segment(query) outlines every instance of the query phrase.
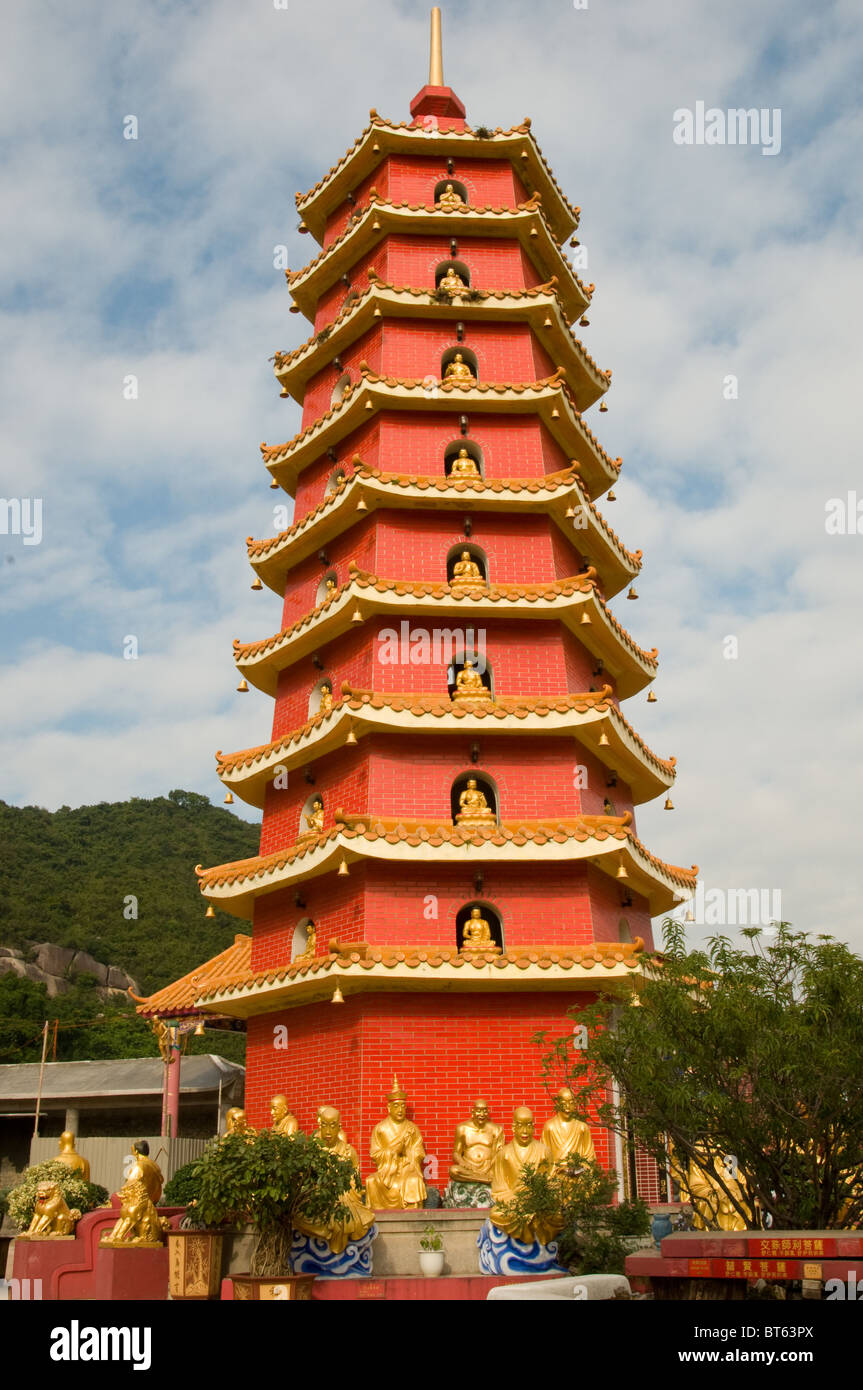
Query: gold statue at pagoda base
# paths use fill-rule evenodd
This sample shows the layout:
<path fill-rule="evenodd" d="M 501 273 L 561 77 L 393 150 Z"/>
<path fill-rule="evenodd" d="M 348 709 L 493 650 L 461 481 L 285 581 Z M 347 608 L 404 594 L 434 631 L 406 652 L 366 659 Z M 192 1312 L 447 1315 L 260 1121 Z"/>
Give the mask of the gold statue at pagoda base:
<path fill-rule="evenodd" d="M 476 378 L 469 365 L 465 360 L 461 352 L 457 352 L 452 360 L 447 365 L 444 372 L 444 381 L 455 380 L 470 383 L 475 382 Z"/>
<path fill-rule="evenodd" d="M 225 1121 L 225 1137 L 235 1134 L 240 1134 L 250 1139 L 254 1137 L 256 1132 L 248 1122 L 245 1110 L 239 1107 L 232 1107 L 226 1112 Z"/>
<path fill-rule="evenodd" d="M 462 277 L 456 270 L 454 266 L 450 265 L 438 285 L 438 289 L 448 292 L 452 296 L 456 296 L 464 292 L 468 287 Z"/>
<path fill-rule="evenodd" d="M 457 455 L 453 458 L 448 476 L 455 479 L 466 478 L 481 479 L 481 473 L 475 460 L 469 453 L 466 447 L 461 447 Z"/>
<path fill-rule="evenodd" d="M 536 1241 L 546 1246 L 562 1228 L 562 1221 L 556 1218 L 535 1216 L 527 1219 L 513 1217 L 500 1208 L 514 1201 L 522 1184 L 524 1167 L 529 1164 L 536 1172 L 549 1172 L 553 1166 L 552 1156 L 545 1144 L 535 1138 L 535 1120 L 529 1108 L 520 1106 L 513 1115 L 513 1140 L 498 1153 L 494 1161 L 491 1188 L 493 1206 L 489 1214 L 491 1222 L 507 1235 L 526 1244 Z"/>
<path fill-rule="evenodd" d="M 489 922 L 483 918 L 479 907 L 472 907 L 470 916 L 465 923 L 462 932 L 461 954 L 480 953 L 490 953 L 497 954 L 501 953 L 501 948 L 493 939 Z"/>
<path fill-rule="evenodd" d="M 439 195 L 436 205 L 444 210 L 464 206 L 464 200 L 455 190 L 452 183 L 447 183 L 444 191 Z"/>
<path fill-rule="evenodd" d="M 494 812 L 491 808 L 483 791 L 478 787 L 476 779 L 470 777 L 466 787 L 459 796 L 459 811 L 456 816 L 456 823 L 463 828 L 491 828 L 496 826 L 497 820 Z"/>
<path fill-rule="evenodd" d="M 39 1183 L 36 1190 L 36 1198 L 33 1215 L 28 1230 L 17 1238 L 21 1240 L 44 1240 L 73 1237 L 76 1223 L 81 1219 L 81 1211 L 76 1208 L 69 1208 L 58 1183 L 50 1180 L 44 1180 Z"/>
<path fill-rule="evenodd" d="M 318 1109 L 319 1127 L 314 1136 L 332 1155 L 352 1163 L 358 1177 L 352 1179 L 350 1189 L 339 1198 L 340 1206 L 349 1213 L 347 1221 L 333 1218 L 328 1222 L 315 1223 L 300 1217 L 295 1221 L 296 1229 L 303 1234 L 325 1240 L 334 1254 L 341 1254 L 350 1242 L 362 1239 L 374 1223 L 374 1213 L 363 1199 L 358 1186 L 359 1160 L 357 1152 L 344 1138 L 340 1123 L 340 1112 L 334 1107 L 325 1105 Z"/>
<path fill-rule="evenodd" d="M 562 1087 L 554 1097 L 555 1115 L 545 1123 L 542 1133 L 542 1141 L 550 1151 L 556 1171 L 565 1171 L 578 1165 L 579 1160 L 596 1162 L 596 1154 L 589 1126 L 577 1117 L 575 1097 L 570 1088 Z"/>
<path fill-rule="evenodd" d="M 469 550 L 463 550 L 459 560 L 454 564 L 452 578 L 450 582 L 452 588 L 463 587 L 474 587 L 478 585 L 485 585 L 485 580 L 480 566 L 473 558 Z"/>
<path fill-rule="evenodd" d="M 456 673 L 456 688 L 451 697 L 454 702 L 483 700 L 490 701 L 492 697 L 479 672 L 475 666 L 474 659 L 466 656 L 463 668 Z"/>
<path fill-rule="evenodd" d="M 368 1205 L 374 1209 L 414 1209 L 422 1207 L 428 1191 L 420 1167 L 425 1154 L 422 1136 L 418 1128 L 406 1118 L 406 1094 L 394 1076 L 393 1089 L 386 1097 L 388 1114 L 374 1129 L 370 1138 L 370 1155 L 378 1170 L 367 1178 L 366 1189 Z"/>
<path fill-rule="evenodd" d="M 271 1121 L 271 1128 L 274 1133 L 290 1136 L 298 1132 L 299 1128 L 298 1122 L 294 1114 L 290 1112 L 286 1096 L 280 1093 L 272 1097 L 270 1105 Z"/>
<path fill-rule="evenodd" d="M 473 1105 L 470 1119 L 459 1123 L 455 1131 L 453 1151 L 453 1163 L 449 1170 L 450 1179 L 463 1183 L 491 1184 L 494 1161 L 504 1145 L 504 1131 L 502 1126 L 491 1120 L 487 1101 L 478 1098 Z"/>
<path fill-rule="evenodd" d="M 65 1130 L 59 1137 L 59 1151 L 54 1160 L 64 1164 L 74 1171 L 80 1174 L 81 1178 L 86 1182 L 90 1182 L 90 1166 L 88 1160 L 76 1152 L 75 1145 L 75 1134 L 69 1130 Z"/>

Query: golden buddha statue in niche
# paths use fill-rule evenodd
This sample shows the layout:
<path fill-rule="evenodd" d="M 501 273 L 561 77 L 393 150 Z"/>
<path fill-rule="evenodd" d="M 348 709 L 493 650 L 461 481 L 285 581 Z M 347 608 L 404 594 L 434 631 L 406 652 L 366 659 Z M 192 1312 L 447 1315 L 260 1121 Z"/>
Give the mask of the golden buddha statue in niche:
<path fill-rule="evenodd" d="M 455 190 L 452 183 L 447 183 L 445 189 L 439 196 L 437 200 L 437 206 L 447 209 L 464 206 L 464 200 Z"/>
<path fill-rule="evenodd" d="M 324 601 L 335 595 L 338 585 L 336 579 L 329 577 L 325 580 L 325 588 Z"/>
<path fill-rule="evenodd" d="M 359 1160 L 357 1152 L 343 1137 L 340 1122 L 340 1113 L 335 1107 L 324 1105 L 318 1109 L 319 1126 L 314 1136 L 330 1153 L 351 1163 L 356 1171 L 356 1176 L 347 1192 L 340 1197 L 340 1204 L 350 1214 L 347 1222 L 334 1219 L 326 1223 L 314 1223 L 300 1217 L 296 1222 L 296 1229 L 304 1234 L 325 1240 L 335 1254 L 342 1254 L 349 1242 L 363 1238 L 374 1222 L 374 1211 L 363 1201 L 359 1185 Z"/>
<path fill-rule="evenodd" d="M 470 778 L 464 790 L 459 795 L 459 811 L 456 816 L 456 822 L 463 827 L 488 827 L 496 824 L 495 814 L 489 806 L 485 794 L 478 786 L 475 778 Z"/>
<path fill-rule="evenodd" d="M 451 380 L 474 382 L 476 379 L 470 365 L 466 362 L 462 353 L 458 351 L 453 358 L 447 365 L 444 372 L 444 381 Z"/>
<path fill-rule="evenodd" d="M 315 798 L 311 812 L 304 814 L 304 818 L 307 822 L 308 828 L 307 834 L 319 834 L 323 832 L 324 826 L 324 811 L 323 804 L 320 798 Z"/>
<path fill-rule="evenodd" d="M 406 1093 L 399 1086 L 397 1077 L 393 1077 L 393 1090 L 386 1096 L 388 1115 L 373 1130 L 370 1139 L 370 1155 L 378 1170 L 369 1176 L 366 1183 L 367 1200 L 371 1207 L 377 1209 L 414 1209 L 423 1206 L 427 1191 L 421 1168 L 424 1151 L 422 1135 L 417 1127 L 406 1118 Z"/>
<path fill-rule="evenodd" d="M 465 447 L 461 447 L 457 456 L 453 459 L 448 476 L 452 478 L 482 478 L 477 463 Z"/>
<path fill-rule="evenodd" d="M 439 283 L 438 289 L 443 290 L 454 296 L 461 294 L 468 287 L 453 265 L 449 265 L 446 272 Z"/>
<path fill-rule="evenodd" d="M 544 1246 L 559 1232 L 562 1223 L 551 1217 L 534 1217 L 527 1220 L 514 1219 L 500 1210 L 501 1206 L 514 1200 L 521 1184 L 524 1166 L 529 1164 L 535 1171 L 549 1172 L 553 1165 L 552 1155 L 545 1144 L 535 1138 L 535 1120 L 529 1108 L 520 1106 L 513 1114 L 513 1140 L 498 1152 L 494 1160 L 491 1188 L 493 1205 L 489 1215 L 494 1225 L 515 1239 L 528 1244 L 535 1240 Z"/>
<path fill-rule="evenodd" d="M 461 953 L 465 954 L 470 952 L 497 953 L 501 952 L 501 947 L 495 943 L 492 937 L 490 923 L 482 916 L 480 907 L 472 907 L 470 916 L 463 926 L 462 937 Z"/>
<path fill-rule="evenodd" d="M 454 701 L 467 700 L 491 700 L 491 694 L 483 682 L 481 676 L 475 666 L 473 658 L 466 657 L 463 668 L 456 674 L 456 688 L 452 697 Z"/>
<path fill-rule="evenodd" d="M 314 958 L 316 951 L 316 927 L 314 922 L 308 922 L 306 929 L 306 942 L 303 950 L 292 957 L 292 963 L 295 963 Z"/>
<path fill-rule="evenodd" d="M 327 681 L 320 687 L 320 698 L 319 713 L 329 713 L 333 707 L 333 696 L 332 687 Z"/>
<path fill-rule="evenodd" d="M 270 1105 L 271 1121 L 271 1129 L 275 1133 L 288 1136 L 295 1134 L 299 1128 L 297 1119 L 289 1110 L 286 1096 L 280 1093 L 272 1097 Z"/>
<path fill-rule="evenodd" d="M 545 1123 L 542 1133 L 542 1141 L 550 1151 L 556 1168 L 565 1169 L 578 1160 L 596 1161 L 596 1154 L 589 1126 L 577 1117 L 575 1098 L 570 1088 L 564 1086 L 554 1096 L 555 1114 Z"/>
<path fill-rule="evenodd" d="M 84 1181 L 90 1182 L 90 1166 L 88 1160 L 76 1152 L 75 1145 L 75 1134 L 69 1130 L 65 1130 L 59 1137 L 59 1152 L 55 1157 L 54 1161 L 61 1162 L 74 1171 L 78 1172 Z"/>
<path fill-rule="evenodd" d="M 479 565 L 473 558 L 470 551 L 466 549 L 461 552 L 460 559 L 454 563 L 451 587 L 472 586 L 485 583 L 483 574 Z"/>
<path fill-rule="evenodd" d="M 232 1107 L 226 1112 L 225 1121 L 225 1137 L 234 1134 L 241 1134 L 250 1138 L 254 1136 L 255 1132 L 248 1122 L 245 1110 L 240 1107 Z"/>
<path fill-rule="evenodd" d="M 502 1126 L 491 1120 L 487 1101 L 478 1098 L 473 1106 L 470 1118 L 458 1124 L 455 1131 L 453 1151 L 453 1163 L 449 1170 L 450 1178 L 458 1182 L 491 1184 L 494 1160 L 504 1145 L 504 1131 Z"/>

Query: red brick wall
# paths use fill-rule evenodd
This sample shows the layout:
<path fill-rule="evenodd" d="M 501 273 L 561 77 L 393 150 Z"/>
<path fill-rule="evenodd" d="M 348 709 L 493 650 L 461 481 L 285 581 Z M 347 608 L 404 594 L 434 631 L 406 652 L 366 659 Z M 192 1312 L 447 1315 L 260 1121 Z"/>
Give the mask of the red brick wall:
<path fill-rule="evenodd" d="M 412 204 L 433 205 L 435 186 L 441 181 L 461 182 L 467 190 L 469 204 L 473 207 L 512 207 L 525 199 L 523 187 L 508 160 L 493 160 L 471 159 L 461 155 L 454 158 L 454 173 L 447 173 L 447 157 L 398 155 L 387 159 L 389 196 L 393 202 L 407 201 Z M 378 191 L 383 195 L 383 190 L 378 182 Z"/>
<path fill-rule="evenodd" d="M 373 1170 L 368 1153 L 371 1130 L 386 1114 L 386 1093 L 391 1089 L 394 1072 L 407 1093 L 408 1115 L 422 1131 L 426 1153 L 437 1160 L 437 1178 L 429 1176 L 429 1184 L 443 1189 L 447 1181 L 455 1126 L 469 1115 L 473 1101 L 480 1095 L 488 1101 L 493 1118 L 504 1124 L 507 1141 L 512 1137 L 512 1110 L 525 1103 L 535 1111 L 538 1137 L 546 1120 L 553 1114 L 553 1103 L 540 1078 L 541 1049 L 529 1039 L 542 1030 L 555 1037 L 572 1032 L 573 1022 L 566 1013 L 575 1000 L 590 997 L 564 992 L 539 995 L 499 994 L 433 994 L 348 996 L 344 1005 L 314 1004 L 249 1020 L 246 1107 L 251 1124 L 259 1128 L 269 1123 L 269 1098 L 282 1091 L 306 1133 L 313 1131 L 318 1105 L 328 1103 L 338 1106 L 345 1131 L 359 1153 L 363 1177 Z M 607 1168 L 614 1163 L 612 1138 L 594 1123 L 592 1131 L 598 1157 Z M 287 1049 L 274 1049 L 274 1027 L 287 1027 Z"/>

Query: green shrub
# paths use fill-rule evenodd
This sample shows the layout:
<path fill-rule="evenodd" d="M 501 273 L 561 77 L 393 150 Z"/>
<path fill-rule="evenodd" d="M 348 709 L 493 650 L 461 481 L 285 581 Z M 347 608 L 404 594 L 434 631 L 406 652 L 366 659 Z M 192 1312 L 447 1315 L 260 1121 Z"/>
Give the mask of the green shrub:
<path fill-rule="evenodd" d="M 83 1214 L 109 1204 L 110 1193 L 103 1186 L 85 1181 L 78 1172 L 62 1162 L 51 1160 L 32 1166 L 26 1170 L 20 1183 L 9 1190 L 6 1199 L 8 1215 L 20 1232 L 26 1230 L 31 1223 L 35 1207 L 38 1184 L 43 1181 L 51 1181 L 57 1183 L 69 1208 L 76 1208 Z"/>
<path fill-rule="evenodd" d="M 165 1185 L 160 1205 L 185 1207 L 196 1201 L 200 1194 L 200 1177 L 198 1173 L 198 1160 L 194 1160 L 177 1169 L 174 1174 Z"/>

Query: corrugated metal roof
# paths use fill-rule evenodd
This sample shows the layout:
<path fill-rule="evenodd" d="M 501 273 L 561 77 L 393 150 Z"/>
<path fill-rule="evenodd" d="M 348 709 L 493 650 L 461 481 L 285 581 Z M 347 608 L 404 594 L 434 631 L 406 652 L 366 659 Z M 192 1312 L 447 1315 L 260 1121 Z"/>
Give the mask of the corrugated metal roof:
<path fill-rule="evenodd" d="M 129 1059 L 61 1062 L 45 1064 L 42 1091 L 43 1100 L 108 1096 L 161 1095 L 164 1081 L 164 1065 L 159 1057 Z M 224 1087 L 245 1077 L 245 1068 L 218 1056 L 210 1054 L 182 1058 L 180 1080 L 181 1094 L 218 1091 L 220 1083 Z M 35 1099 L 38 1091 L 40 1063 L 0 1065 L 0 1103 Z"/>

